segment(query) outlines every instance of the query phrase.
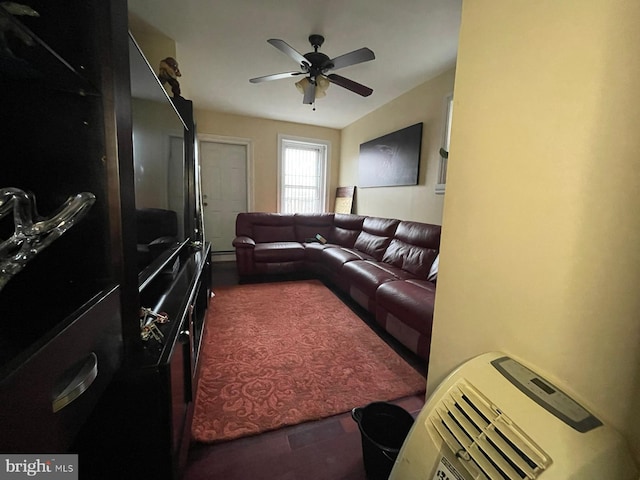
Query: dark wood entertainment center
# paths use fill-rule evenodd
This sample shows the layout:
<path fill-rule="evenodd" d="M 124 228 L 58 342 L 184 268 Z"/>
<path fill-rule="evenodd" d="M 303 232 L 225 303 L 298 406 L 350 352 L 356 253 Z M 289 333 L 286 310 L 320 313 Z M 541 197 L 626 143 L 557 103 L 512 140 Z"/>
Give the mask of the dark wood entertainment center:
<path fill-rule="evenodd" d="M 127 0 L 71 0 L 63 3 L 29 0 L 30 11 L 0 8 L 0 24 L 5 40 L 0 47 L 0 84 L 3 109 L 1 117 L 3 161 L 0 167 L 0 189 L 16 188 L 37 200 L 30 213 L 35 221 L 53 215 L 68 198 L 88 191 L 96 198 L 87 215 L 27 262 L 19 272 L 10 275 L 0 291 L 0 452 L 29 454 L 79 453 L 80 478 L 130 478 L 179 479 L 189 443 L 198 365 L 198 355 L 210 293 L 210 252 L 203 231 L 193 104 L 181 97 L 169 98 L 128 32 Z M 175 212 L 177 227 L 145 263 L 140 263 L 140 224 L 136 213 L 142 209 Z M 5 238 L 19 238 L 13 209 L 0 212 L 0 247 Z M 142 335 L 141 309 L 169 318 L 150 334 Z M 152 103 L 154 113 L 141 113 L 141 103 Z M 150 83 L 138 83 L 137 73 L 145 71 Z M 141 118 L 153 118 L 155 122 L 138 129 Z M 147 147 L 153 139 L 160 139 L 160 146 Z M 164 162 L 157 152 L 169 155 Z"/>

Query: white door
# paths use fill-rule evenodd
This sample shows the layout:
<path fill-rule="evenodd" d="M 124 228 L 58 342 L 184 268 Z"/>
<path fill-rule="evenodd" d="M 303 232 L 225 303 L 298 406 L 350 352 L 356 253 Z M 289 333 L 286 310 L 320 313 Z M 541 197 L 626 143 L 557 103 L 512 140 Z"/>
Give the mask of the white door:
<path fill-rule="evenodd" d="M 212 141 L 204 141 L 200 140 L 200 155 L 202 179 L 203 214 L 205 229 L 205 237 L 211 244 L 213 253 L 229 252 L 233 251 L 232 241 L 235 237 L 235 221 L 238 213 L 247 211 L 247 145 Z"/>

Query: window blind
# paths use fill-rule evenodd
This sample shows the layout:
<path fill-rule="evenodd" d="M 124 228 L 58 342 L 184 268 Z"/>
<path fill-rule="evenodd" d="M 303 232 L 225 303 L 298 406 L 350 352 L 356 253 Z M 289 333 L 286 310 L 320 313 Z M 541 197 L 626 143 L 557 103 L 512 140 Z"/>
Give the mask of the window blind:
<path fill-rule="evenodd" d="M 311 144 L 299 142 L 284 141 L 282 147 L 281 196 L 281 213 L 320 213 L 324 211 L 325 169 L 326 147 L 322 145 Z"/>

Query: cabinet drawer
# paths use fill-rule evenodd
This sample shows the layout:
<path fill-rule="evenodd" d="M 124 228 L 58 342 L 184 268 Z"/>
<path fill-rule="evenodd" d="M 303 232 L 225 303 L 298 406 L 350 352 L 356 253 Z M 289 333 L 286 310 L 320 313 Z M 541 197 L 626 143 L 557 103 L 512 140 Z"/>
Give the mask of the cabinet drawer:
<path fill-rule="evenodd" d="M 101 298 L 97 303 L 81 314 L 63 330 L 0 383 L 0 432 L 0 452 L 49 453 L 65 451 L 90 413 L 118 367 L 122 357 L 122 344 L 119 288 L 115 287 Z"/>

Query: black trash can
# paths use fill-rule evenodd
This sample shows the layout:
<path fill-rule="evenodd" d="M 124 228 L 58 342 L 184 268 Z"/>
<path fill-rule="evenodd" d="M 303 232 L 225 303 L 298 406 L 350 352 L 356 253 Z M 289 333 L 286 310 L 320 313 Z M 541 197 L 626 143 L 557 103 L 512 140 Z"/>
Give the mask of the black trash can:
<path fill-rule="evenodd" d="M 364 466 L 368 480 L 387 480 L 390 474 L 400 449 L 414 422 L 412 415 L 401 407 L 387 402 L 375 402 L 363 407 L 354 408 L 351 413 L 353 418 L 358 425 L 361 433 Z"/>

